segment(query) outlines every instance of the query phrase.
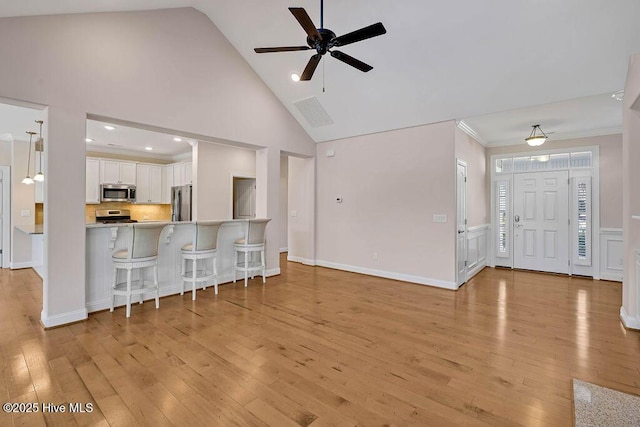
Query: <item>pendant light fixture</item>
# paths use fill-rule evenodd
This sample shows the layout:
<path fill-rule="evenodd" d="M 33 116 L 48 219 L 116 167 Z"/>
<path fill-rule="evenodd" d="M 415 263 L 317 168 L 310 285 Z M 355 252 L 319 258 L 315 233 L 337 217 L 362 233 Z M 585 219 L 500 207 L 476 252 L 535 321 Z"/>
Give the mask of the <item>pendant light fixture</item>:
<path fill-rule="evenodd" d="M 21 182 L 24 184 L 30 185 L 34 183 L 34 181 L 30 176 L 30 157 L 33 134 L 34 135 L 37 133 L 35 132 L 28 131 L 25 133 L 29 134 L 30 138 L 29 144 L 28 163 L 27 175 L 26 176 Z"/>
<path fill-rule="evenodd" d="M 539 124 L 531 126 L 533 128 L 529 137 L 525 138 L 525 140 L 529 146 L 539 146 L 543 144 L 547 139 L 547 135 L 541 129 Z"/>
<path fill-rule="evenodd" d="M 40 182 L 44 182 L 44 176 L 42 170 L 42 159 L 43 145 L 42 130 L 43 120 L 36 120 L 35 122 L 39 124 L 40 128 L 39 132 L 39 136 L 36 142 L 36 147 L 35 151 L 39 153 L 38 158 L 39 156 L 39 170 L 33 178 L 34 181 Z"/>

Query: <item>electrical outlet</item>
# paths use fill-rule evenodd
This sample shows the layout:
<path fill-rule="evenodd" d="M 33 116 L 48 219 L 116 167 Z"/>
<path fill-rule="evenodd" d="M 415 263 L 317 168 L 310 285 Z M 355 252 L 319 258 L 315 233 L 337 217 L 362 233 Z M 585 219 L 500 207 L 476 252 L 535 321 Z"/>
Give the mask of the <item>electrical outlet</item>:
<path fill-rule="evenodd" d="M 21 210 L 21 217 L 29 217 L 31 216 L 30 211 L 31 210 Z"/>
<path fill-rule="evenodd" d="M 372 256 L 373 260 L 376 260 L 377 262 L 378 258 L 378 253 L 376 252 L 374 252 Z"/>

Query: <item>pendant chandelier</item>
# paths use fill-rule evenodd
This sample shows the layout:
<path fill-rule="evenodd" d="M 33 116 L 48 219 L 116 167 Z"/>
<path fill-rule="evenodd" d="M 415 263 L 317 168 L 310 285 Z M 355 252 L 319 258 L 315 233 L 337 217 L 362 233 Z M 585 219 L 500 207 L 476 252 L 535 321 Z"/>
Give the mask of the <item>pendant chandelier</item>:
<path fill-rule="evenodd" d="M 37 134 L 34 132 L 28 131 L 25 133 L 29 134 L 30 139 L 29 142 L 28 163 L 27 175 L 26 176 L 21 182 L 24 184 L 30 185 L 34 183 L 34 181 L 30 176 L 30 157 L 32 142 L 33 135 Z"/>
<path fill-rule="evenodd" d="M 35 122 L 39 124 L 40 128 L 39 132 L 39 136 L 36 141 L 36 145 L 35 152 L 39 153 L 38 157 L 39 159 L 39 170 L 33 178 L 34 181 L 40 182 L 44 182 L 44 176 L 42 170 L 42 159 L 43 145 L 42 130 L 43 120 L 36 120 Z"/>
<path fill-rule="evenodd" d="M 529 146 L 539 146 L 543 144 L 548 138 L 546 134 L 541 129 L 539 123 L 531 127 L 533 128 L 529 137 L 525 138 L 525 140 Z"/>

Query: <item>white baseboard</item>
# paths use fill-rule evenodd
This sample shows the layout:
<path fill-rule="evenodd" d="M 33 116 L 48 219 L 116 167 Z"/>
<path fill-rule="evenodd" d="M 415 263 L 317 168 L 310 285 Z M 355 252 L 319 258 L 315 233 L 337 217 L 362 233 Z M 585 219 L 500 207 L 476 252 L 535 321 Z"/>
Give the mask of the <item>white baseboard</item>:
<path fill-rule="evenodd" d="M 475 265 L 472 269 L 468 270 L 467 275 L 467 282 L 486 267 L 486 263 L 484 261 L 483 263 L 479 263 Z"/>
<path fill-rule="evenodd" d="M 623 282 L 623 275 L 621 274 L 617 274 L 601 273 L 600 275 L 600 279 L 598 280 L 605 280 L 610 281 Z"/>
<path fill-rule="evenodd" d="M 288 255 L 287 258 L 288 261 L 296 262 L 301 263 L 305 265 L 311 266 L 315 266 L 317 265 L 315 260 L 307 259 L 305 258 Z"/>
<path fill-rule="evenodd" d="M 279 249 L 280 253 L 288 252 L 288 247 L 283 247 Z"/>
<path fill-rule="evenodd" d="M 41 313 L 41 322 L 45 328 L 49 328 L 88 319 L 88 313 L 86 308 L 75 310 L 75 311 L 49 316 L 43 310 Z"/>
<path fill-rule="evenodd" d="M 19 262 L 21 263 L 14 262 L 10 263 L 10 269 L 22 269 L 29 268 L 33 267 L 33 263 L 30 261 L 26 261 L 28 262 Z"/>
<path fill-rule="evenodd" d="M 453 290 L 459 289 L 455 282 L 451 281 L 446 281 L 418 276 L 380 270 L 366 268 L 348 265 L 336 263 L 320 260 L 316 260 L 315 263 L 318 266 L 330 268 L 357 273 L 391 279 L 436 287 Z"/>
<path fill-rule="evenodd" d="M 624 308 L 625 307 L 621 307 L 620 312 L 620 317 L 623 324 L 626 328 L 640 330 L 640 320 L 637 316 L 635 317 L 629 316 Z"/>

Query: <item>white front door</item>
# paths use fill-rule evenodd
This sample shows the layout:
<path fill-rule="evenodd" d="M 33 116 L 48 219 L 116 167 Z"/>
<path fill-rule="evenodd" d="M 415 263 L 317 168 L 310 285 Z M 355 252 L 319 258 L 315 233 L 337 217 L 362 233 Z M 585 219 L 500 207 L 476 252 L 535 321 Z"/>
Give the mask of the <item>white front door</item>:
<path fill-rule="evenodd" d="M 457 208 L 456 223 L 457 237 L 456 241 L 457 275 L 457 285 L 459 286 L 466 282 L 467 278 L 466 270 L 467 264 L 467 219 L 466 192 L 467 166 L 465 161 L 457 160 L 456 177 L 456 186 Z"/>
<path fill-rule="evenodd" d="M 514 204 L 513 214 L 514 238 L 514 268 L 562 273 L 569 274 L 569 196 L 568 171 L 547 172 L 514 174 L 514 190 L 513 194 Z"/>

